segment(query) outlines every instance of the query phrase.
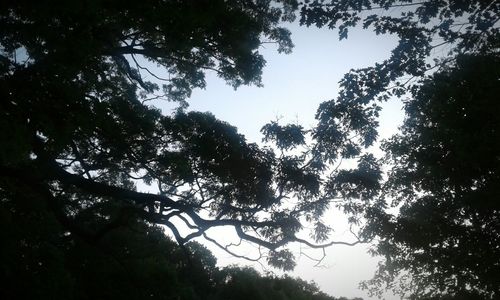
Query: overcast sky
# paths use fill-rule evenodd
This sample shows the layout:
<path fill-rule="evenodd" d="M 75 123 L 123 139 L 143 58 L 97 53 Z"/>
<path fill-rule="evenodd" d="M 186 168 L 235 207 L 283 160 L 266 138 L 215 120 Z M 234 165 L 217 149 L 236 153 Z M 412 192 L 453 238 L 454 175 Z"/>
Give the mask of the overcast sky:
<path fill-rule="evenodd" d="M 365 67 L 389 57 L 390 51 L 396 43 L 395 39 L 389 36 L 377 36 L 369 31 L 351 29 L 348 40 L 339 41 L 335 31 L 314 28 L 302 28 L 291 24 L 292 37 L 295 47 L 291 55 L 277 54 L 275 45 L 267 44 L 261 51 L 267 61 L 263 74 L 263 88 L 243 86 L 235 90 L 212 74 L 208 74 L 206 90 L 195 90 L 189 102 L 190 110 L 209 111 L 218 118 L 236 126 L 248 141 L 261 143 L 260 129 L 266 123 L 279 117 L 283 123 L 298 122 L 308 129 L 315 124 L 314 115 L 320 102 L 336 97 L 338 90 L 338 82 L 346 72 L 353 68 Z M 295 271 L 291 275 L 307 280 L 314 280 L 323 291 L 334 296 L 359 297 L 370 299 L 364 292 L 358 289 L 358 282 L 371 278 L 379 258 L 372 258 L 367 252 L 367 245 L 353 247 L 345 246 L 336 246 L 329 248 L 321 268 L 314 267 L 315 262 L 302 256 Z M 381 117 L 380 135 L 383 139 L 395 133 L 403 118 L 402 107 L 400 101 L 394 100 L 385 104 Z M 351 239 L 344 219 L 340 213 L 330 212 L 324 217 L 336 230 L 335 239 Z M 218 258 L 221 266 L 232 263 L 245 264 L 244 260 L 236 260 L 210 246 Z M 321 252 L 303 250 L 308 254 L 321 258 Z M 298 253 L 302 250 L 296 245 L 291 249 Z M 211 235 L 225 235 L 224 230 Z M 388 295 L 386 299 L 399 299 Z"/>

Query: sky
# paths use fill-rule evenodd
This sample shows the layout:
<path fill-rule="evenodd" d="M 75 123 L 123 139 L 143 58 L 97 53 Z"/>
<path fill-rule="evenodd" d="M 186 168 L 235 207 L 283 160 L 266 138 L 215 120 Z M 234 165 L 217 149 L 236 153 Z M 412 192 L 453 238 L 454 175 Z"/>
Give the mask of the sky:
<path fill-rule="evenodd" d="M 207 87 L 202 90 L 195 90 L 189 100 L 189 110 L 198 111 L 209 111 L 218 118 L 236 126 L 249 142 L 261 143 L 262 137 L 260 130 L 267 122 L 278 119 L 283 123 L 300 123 L 306 128 L 312 127 L 315 123 L 314 115 L 320 103 L 336 97 L 339 89 L 338 83 L 342 76 L 351 69 L 366 67 L 389 57 L 391 49 L 396 45 L 396 38 L 389 36 L 377 36 L 372 32 L 359 29 L 352 29 L 347 40 L 339 41 L 336 31 L 326 29 L 306 28 L 292 24 L 287 26 L 292 32 L 292 39 L 295 45 L 292 54 L 278 54 L 275 45 L 267 44 L 260 50 L 267 62 L 263 72 L 263 87 L 243 86 L 235 90 L 213 74 L 207 74 Z M 318 284 L 321 290 L 333 296 L 360 297 L 371 299 L 365 292 L 358 289 L 359 281 L 370 279 L 374 273 L 379 258 L 373 258 L 367 252 L 369 245 L 358 246 L 334 246 L 327 249 L 325 258 L 320 267 L 315 267 L 316 262 L 301 254 L 296 270 L 288 274 L 308 281 L 313 280 Z M 402 106 L 400 100 L 394 99 L 386 103 L 381 114 L 379 133 L 381 138 L 387 138 L 396 132 L 403 119 Z M 336 229 L 333 238 L 339 240 L 352 239 L 342 213 L 329 211 L 324 219 Z M 247 261 L 237 259 L 209 245 L 210 250 L 216 255 L 221 266 L 231 264 L 246 265 Z M 322 256 L 320 251 L 305 250 L 298 245 L 292 245 L 292 251 L 299 254 L 302 250 L 308 255 L 318 258 Z M 224 229 L 210 234 L 218 238 L 225 238 L 229 233 Z M 250 246 L 245 246 L 238 250 L 243 254 L 252 254 L 255 250 Z M 385 299 L 399 299 L 388 294 Z M 165 113 L 169 113 L 169 106 L 164 106 Z"/>

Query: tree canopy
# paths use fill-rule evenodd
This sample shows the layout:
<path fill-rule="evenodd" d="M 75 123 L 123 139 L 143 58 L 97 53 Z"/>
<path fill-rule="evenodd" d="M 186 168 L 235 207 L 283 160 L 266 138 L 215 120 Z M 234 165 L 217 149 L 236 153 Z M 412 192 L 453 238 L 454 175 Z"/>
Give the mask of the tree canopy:
<path fill-rule="evenodd" d="M 359 0 L 343 0 L 339 1 L 317 0 L 306 2 L 300 9 L 300 24 L 308 26 L 326 27 L 338 30 L 340 40 L 348 38 L 348 29 L 357 26 L 373 31 L 377 34 L 388 34 L 397 37 L 398 43 L 387 59 L 364 68 L 349 70 L 339 83 L 340 87 L 339 96 L 320 105 L 317 113 L 318 125 L 314 132 L 319 144 L 335 135 L 339 145 L 360 151 L 364 146 L 373 144 L 377 137 L 377 129 L 380 104 L 393 96 L 400 97 L 405 95 L 418 80 L 431 72 L 447 65 L 455 60 L 458 54 L 489 53 L 497 53 L 500 31 L 497 25 L 500 6 L 496 1 L 449 1 L 375 0 L 371 1 Z"/>
<path fill-rule="evenodd" d="M 278 51 L 289 52 L 292 46 L 288 30 L 278 26 L 279 22 L 293 19 L 294 0 L 276 3 L 239 1 L 156 1 L 147 3 L 95 1 L 40 3 L 8 1 L 2 4 L 0 23 L 2 52 L 0 82 L 2 97 L 1 137 L 3 146 L 0 157 L 2 172 L 2 198 L 5 204 L 16 200 L 23 193 L 44 202 L 70 234 L 84 237 L 91 242 L 102 238 L 108 231 L 121 225 L 124 215 L 167 226 L 180 246 L 199 235 L 230 252 L 225 245 L 207 235 L 208 228 L 231 226 L 241 239 L 254 243 L 270 251 L 262 254 L 273 265 L 286 270 L 294 267 L 293 254 L 284 248 L 288 242 L 301 242 L 316 247 L 338 243 L 327 241 L 329 228 L 320 221 L 332 195 L 330 191 L 321 187 L 321 176 L 327 165 L 312 151 L 297 155 L 296 147 L 304 145 L 303 127 L 271 124 L 263 129 L 266 140 L 276 144 L 278 151 L 250 143 L 232 126 L 207 113 L 185 112 L 183 102 L 193 88 L 204 86 L 204 72 L 210 69 L 235 87 L 241 84 L 259 84 L 264 61 L 258 50 L 264 39 L 277 43 Z M 167 100 L 181 101 L 179 112 L 165 116 L 148 102 L 160 89 L 159 85 L 142 79 L 141 72 L 151 72 L 144 65 L 144 59 L 167 70 L 168 78 L 154 77 L 164 82 L 162 89 Z M 312 240 L 298 236 L 304 218 L 313 223 Z M 138 192 L 137 184 L 151 185 L 157 192 Z M 284 199 L 292 199 L 293 205 L 283 205 Z M 365 166 L 374 169 L 367 156 Z M 187 230 L 181 231 L 176 222 L 180 222 Z"/>
<path fill-rule="evenodd" d="M 463 56 L 458 58 L 456 65 L 436 73 L 423 81 L 422 86 L 414 91 L 412 99 L 405 103 L 406 118 L 401 133 L 386 141 L 384 147 L 392 167 L 384 190 L 386 197 L 391 197 L 391 207 L 399 207 L 399 215 L 373 212 L 374 217 L 366 231 L 381 237 L 375 252 L 386 256 L 388 260 L 371 283 L 378 284 L 389 276 L 393 281 L 405 272 L 411 276 L 397 279 L 401 285 L 407 285 L 406 290 L 414 290 L 417 296 L 432 296 L 444 294 L 462 294 L 475 293 L 492 299 L 499 294 L 500 278 L 500 222 L 499 214 L 500 158 L 499 130 L 500 125 L 498 97 L 499 93 L 500 61 L 498 56 Z"/>
<path fill-rule="evenodd" d="M 354 215 L 353 219 L 363 223 L 362 237 L 374 240 L 373 254 L 386 256 L 374 278 L 361 286 L 378 295 L 387 288 L 415 299 L 496 299 L 499 294 L 499 203 L 499 127 L 497 106 L 499 73 L 498 67 L 500 4 L 496 1 L 307 1 L 301 9 L 300 22 L 305 25 L 325 26 L 338 29 L 340 39 L 347 38 L 349 28 L 359 25 L 380 34 L 391 34 L 398 37 L 398 43 L 389 58 L 372 66 L 348 72 L 340 82 L 341 89 L 338 98 L 322 103 L 317 112 L 318 126 L 313 130 L 318 144 L 335 136 L 339 144 L 359 151 L 376 140 L 380 103 L 394 96 L 404 99 L 406 117 L 401 133 L 386 141 L 383 146 L 390 171 L 386 182 L 370 194 L 354 197 L 366 200 L 345 211 Z"/>
<path fill-rule="evenodd" d="M 287 276 L 261 275 L 253 269 L 233 267 L 220 268 L 216 267 L 216 259 L 203 245 L 191 241 L 183 248 L 166 236 L 160 227 L 147 224 L 135 218 L 124 218 L 124 224 L 110 231 L 99 240 L 92 243 L 85 239 L 72 235 L 62 226 L 53 212 L 47 209 L 40 199 L 18 196 L 19 202 L 3 204 L 0 208 L 0 231 L 2 242 L 0 253 L 1 268 L 0 275 L 0 298 L 5 299 L 76 299 L 80 300 L 95 299 L 144 299 L 223 300 L 249 299 L 270 300 L 348 300 L 329 296 L 319 291 L 315 284 Z M 87 216 L 86 222 L 96 221 Z M 30 206 L 29 211 L 21 206 Z"/>
<path fill-rule="evenodd" d="M 498 93 L 499 2 L 495 1 L 397 1 L 393 0 L 319 1 L 166 1 L 31 1 L 15 0 L 0 3 L 0 204 L 5 226 L 20 231 L 4 238 L 21 242 L 3 254 L 5 258 L 20 252 L 20 267 L 32 271 L 44 256 L 54 261 L 53 269 L 67 286 L 61 290 L 51 282 L 43 282 L 62 293 L 75 281 L 63 268 L 74 261 L 53 247 L 64 240 L 63 247 L 98 247 L 127 227 L 139 228 L 143 235 L 156 235 L 150 224 L 167 226 L 183 251 L 189 251 L 189 241 L 199 236 L 236 256 L 229 246 L 209 235 L 212 227 L 231 227 L 241 239 L 258 245 L 263 252 L 250 260 L 266 259 L 272 265 L 287 271 L 294 267 L 294 254 L 285 247 L 293 241 L 317 248 L 338 244 L 350 245 L 374 239 L 374 253 L 387 257 L 372 282 L 372 287 L 393 286 L 395 281 L 403 282 L 402 292 L 418 297 L 474 295 L 492 299 L 498 296 L 498 152 L 498 121 L 495 97 Z M 320 104 L 315 128 L 271 122 L 262 128 L 264 146 L 247 142 L 235 127 L 208 114 L 186 110 L 192 89 L 205 87 L 205 72 L 213 72 L 234 87 L 251 84 L 260 86 L 265 59 L 258 51 L 263 43 L 276 43 L 278 52 L 289 53 L 294 46 L 285 24 L 298 16 L 301 25 L 338 29 L 340 39 L 347 38 L 349 28 L 359 25 L 376 33 L 397 35 L 398 41 L 389 58 L 370 67 L 349 71 L 340 82 L 339 97 Z M 405 104 L 406 119 L 402 133 L 387 141 L 384 147 L 393 166 L 385 181 L 381 162 L 365 150 L 376 142 L 380 103 L 394 96 L 408 99 Z M 332 204 L 345 211 L 354 225 L 361 227 L 360 238 L 352 241 L 331 241 L 323 215 Z M 169 116 L 150 102 L 159 99 L 176 102 L 179 110 Z M 140 276 L 148 278 L 154 273 L 179 282 L 185 279 L 153 266 Z M 351 170 L 335 167 L 346 158 L 357 162 Z M 109 260 L 96 254 L 90 261 Z M 156 259 L 172 263 L 160 254 Z"/>

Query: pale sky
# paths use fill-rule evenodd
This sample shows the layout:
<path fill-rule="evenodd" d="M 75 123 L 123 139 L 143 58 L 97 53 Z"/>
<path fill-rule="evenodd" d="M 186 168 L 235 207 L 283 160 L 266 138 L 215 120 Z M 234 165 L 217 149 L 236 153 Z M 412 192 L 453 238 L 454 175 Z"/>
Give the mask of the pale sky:
<path fill-rule="evenodd" d="M 377 36 L 370 31 L 360 30 L 351 30 L 348 39 L 340 42 L 335 31 L 313 27 L 305 28 L 288 24 L 295 47 L 291 55 L 278 54 L 274 45 L 268 43 L 261 51 L 268 63 L 263 71 L 263 81 L 264 87 L 244 86 L 235 90 L 213 74 L 207 75 L 207 88 L 203 90 L 195 90 L 189 100 L 190 110 L 209 111 L 217 117 L 237 127 L 240 133 L 244 134 L 249 142 L 261 142 L 260 128 L 266 123 L 280 116 L 282 123 L 298 122 L 308 129 L 315 124 L 314 115 L 320 102 L 336 97 L 338 90 L 338 82 L 346 72 L 353 68 L 367 67 L 390 56 L 390 50 L 396 45 L 396 40 L 389 36 Z M 354 246 L 334 246 L 327 249 L 327 255 L 323 262 L 324 267 L 314 267 L 315 262 L 302 256 L 295 270 L 289 275 L 298 276 L 307 281 L 314 280 L 323 291 L 333 296 L 358 297 L 370 299 L 365 292 L 358 289 L 359 281 L 372 278 L 378 259 L 371 257 L 367 252 L 368 245 Z M 381 115 L 379 132 L 382 138 L 387 137 L 395 133 L 403 118 L 402 106 L 399 100 L 393 100 L 385 105 Z M 330 212 L 324 217 L 336 230 L 335 239 L 350 239 L 345 221 L 340 213 Z M 220 266 L 235 263 L 243 265 L 248 261 L 232 258 L 227 254 L 213 247 L 209 247 L 218 258 Z M 226 234 L 225 230 L 211 234 L 219 238 Z M 321 253 L 310 250 L 305 253 L 319 257 Z M 292 244 L 292 250 L 299 254 L 300 247 Z M 242 248 L 243 253 L 250 253 L 252 248 Z M 386 299 L 399 299 L 394 296 L 387 296 Z M 168 113 L 168 108 L 164 107 L 165 112 Z"/>

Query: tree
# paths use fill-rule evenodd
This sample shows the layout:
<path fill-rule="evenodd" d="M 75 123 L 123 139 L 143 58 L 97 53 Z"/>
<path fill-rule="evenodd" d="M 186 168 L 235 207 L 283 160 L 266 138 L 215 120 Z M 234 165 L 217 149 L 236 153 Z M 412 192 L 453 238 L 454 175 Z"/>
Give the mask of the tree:
<path fill-rule="evenodd" d="M 354 221 L 363 225 L 362 237 L 375 240 L 374 254 L 386 256 L 373 280 L 363 285 L 377 295 L 387 287 L 418 299 L 446 297 L 459 299 L 468 298 L 492 299 L 498 297 L 498 247 L 498 173 L 498 127 L 495 97 L 498 93 L 499 5 L 497 1 L 376 1 L 307 1 L 301 8 L 301 23 L 308 26 L 313 25 L 338 29 L 340 39 L 347 38 L 349 28 L 360 25 L 379 34 L 391 34 L 398 37 L 398 43 L 389 58 L 370 67 L 349 71 L 340 82 L 341 89 L 338 98 L 322 103 L 317 112 L 318 126 L 313 130 L 317 148 L 334 138 L 339 145 L 357 154 L 376 140 L 379 103 L 394 96 L 404 98 L 406 118 L 402 134 L 386 142 L 384 150 L 388 151 L 389 167 L 394 164 L 387 183 L 372 193 L 353 197 L 341 205 Z"/>
<path fill-rule="evenodd" d="M 86 239 L 70 234 L 57 220 L 53 213 L 44 207 L 44 203 L 33 197 L 24 198 L 20 195 L 17 202 L 11 202 L 0 207 L 0 230 L 3 245 L 0 250 L 0 259 L 2 267 L 0 271 L 0 298 L 5 299 L 76 299 L 80 300 L 105 298 L 110 299 L 189 299 L 228 300 L 254 296 L 261 299 L 306 300 L 338 300 L 319 291 L 314 284 L 290 277 L 262 276 L 253 269 L 232 267 L 222 268 L 216 267 L 216 259 L 204 246 L 192 241 L 183 248 L 166 236 L 161 227 L 149 225 L 132 217 L 124 219 L 124 226 L 113 228 L 98 241 L 91 243 Z M 86 215 L 86 222 L 95 222 L 95 218 Z M 20 206 L 31 206 L 29 212 Z"/>
<path fill-rule="evenodd" d="M 384 280 L 397 281 L 416 298 L 447 295 L 475 295 L 484 299 L 495 299 L 500 293 L 500 203 L 500 161 L 498 155 L 500 151 L 500 107 L 498 102 L 500 70 L 500 58 L 496 56 L 460 56 L 456 64 L 425 79 L 420 88 L 414 90 L 413 97 L 405 106 L 406 117 L 401 133 L 386 141 L 384 147 L 392 166 L 384 192 L 392 198 L 392 207 L 400 207 L 398 215 L 390 215 L 382 211 L 375 212 L 366 232 L 380 237 L 375 252 L 386 257 L 385 263 L 381 265 L 376 276 L 370 283 L 376 286 L 382 284 Z"/>
<path fill-rule="evenodd" d="M 101 241 L 112 230 L 120 227 L 130 218 L 167 226 L 180 246 L 197 237 L 202 237 L 232 254 L 231 248 L 209 236 L 209 228 L 231 226 L 238 236 L 269 251 L 254 259 L 265 257 L 272 265 L 285 269 L 293 268 L 293 254 L 285 248 L 289 242 L 300 242 L 312 247 L 359 243 L 329 241 L 330 229 L 321 219 L 332 201 L 350 215 L 353 223 L 363 226 L 367 220 L 376 220 L 383 227 L 385 219 L 376 219 L 386 207 L 386 198 L 380 197 L 382 173 L 378 160 L 364 151 L 377 139 L 378 101 L 387 100 L 391 95 L 402 96 L 415 88 L 414 80 L 426 77 L 429 71 L 453 64 L 458 54 L 497 56 L 498 50 L 498 18 L 500 5 L 496 2 L 442 1 L 316 1 L 301 3 L 291 0 L 271 2 L 265 1 L 103 1 L 95 0 L 66 3 L 55 0 L 43 3 L 28 1 L 4 1 L 0 6 L 0 133 L 3 147 L 0 151 L 0 193 L 3 206 L 20 215 L 32 211 L 21 203 L 42 203 L 69 235 L 83 239 L 90 244 Z M 204 87 L 204 72 L 214 72 L 234 87 L 244 84 L 258 84 L 265 61 L 258 51 L 261 43 L 274 42 L 282 53 L 291 51 L 290 32 L 279 25 L 281 21 L 292 21 L 298 12 L 302 25 L 338 27 L 341 39 L 346 37 L 348 28 L 360 23 L 378 33 L 398 35 L 400 41 L 389 59 L 371 67 L 349 72 L 340 83 L 340 98 L 322 103 L 317 112 L 318 125 L 310 131 L 294 124 L 284 125 L 272 122 L 263 127 L 265 146 L 248 143 L 232 126 L 207 113 L 185 112 L 186 100 L 192 89 Z M 179 103 L 179 110 L 173 115 L 163 115 L 150 101 L 161 98 Z M 450 54 L 431 65 L 430 51 L 450 47 Z M 350 170 L 334 168 L 341 159 L 357 159 L 358 165 Z M 311 239 L 303 238 L 304 222 L 312 223 Z M 155 64 L 168 71 L 166 76 L 160 76 L 149 68 Z M 139 184 L 149 184 L 156 192 L 138 191 Z M 376 231 L 363 231 L 368 239 L 378 236 Z M 400 9 L 400 14 L 388 15 L 383 13 Z M 379 12 L 365 16 L 367 11 Z"/>
<path fill-rule="evenodd" d="M 500 4 L 496 1 L 455 1 L 371 0 L 337 1 L 318 0 L 306 1 L 300 8 L 300 24 L 307 26 L 314 25 L 338 30 L 340 40 L 347 39 L 349 28 L 359 26 L 379 34 L 389 34 L 397 37 L 398 41 L 389 58 L 372 66 L 355 70 L 350 70 L 339 83 L 340 87 L 339 96 L 335 99 L 323 102 L 318 109 L 316 117 L 318 121 L 314 135 L 320 147 L 335 137 L 336 144 L 346 150 L 353 149 L 358 153 L 365 147 L 374 143 L 378 135 L 377 128 L 380 103 L 394 96 L 399 97 L 405 96 L 419 79 L 442 67 L 452 64 L 458 54 L 497 53 L 500 34 L 497 24 L 499 20 Z"/>
<path fill-rule="evenodd" d="M 0 298 L 5 299 L 77 299 L 81 300 L 102 298 L 111 299 L 149 299 L 153 297 L 160 299 L 205 299 L 203 295 L 213 294 L 218 270 L 215 266 L 215 258 L 199 244 L 187 244 L 187 253 L 164 234 L 163 229 L 157 226 L 150 226 L 135 218 L 125 218 L 122 226 L 111 229 L 98 241 L 91 243 L 86 239 L 67 231 L 54 214 L 41 199 L 27 194 L 27 192 L 16 196 L 16 202 L 3 203 L 0 209 L 1 217 L 0 224 L 2 243 L 0 254 L 1 267 L 0 274 Z M 99 221 L 92 217 L 79 215 L 80 220 L 96 226 Z"/>
<path fill-rule="evenodd" d="M 279 300 L 349 300 L 344 297 L 338 298 L 332 297 L 320 291 L 314 282 L 310 283 L 297 278 L 286 276 L 278 277 L 269 275 L 261 276 L 255 270 L 248 268 L 229 267 L 222 270 L 223 278 L 223 284 L 217 290 L 216 299 L 238 299 Z M 358 297 L 351 300 L 363 300 Z"/>
<path fill-rule="evenodd" d="M 294 255 L 284 247 L 291 242 L 304 243 L 314 248 L 335 244 L 355 244 L 360 242 L 328 241 L 329 228 L 320 219 L 334 195 L 322 186 L 326 163 L 304 144 L 306 131 L 300 126 L 272 123 L 262 129 L 269 146 L 262 147 L 249 143 L 231 125 L 218 120 L 208 113 L 185 112 L 186 99 L 192 89 L 204 86 L 204 71 L 214 72 L 236 88 L 241 84 L 259 84 L 264 60 L 258 51 L 260 44 L 268 41 L 276 43 L 280 52 L 289 52 L 292 46 L 289 31 L 278 26 L 279 21 L 292 21 L 297 4 L 294 0 L 274 3 L 243 1 L 102 1 L 90 1 L 34 3 L 30 1 L 6 1 L 1 4 L 0 31 L 1 58 L 0 70 L 1 110 L 0 125 L 2 148 L 0 155 L 2 205 L 13 208 L 21 199 L 32 198 L 42 203 L 71 236 L 78 236 L 91 244 L 99 241 L 130 217 L 168 227 L 179 244 L 183 245 L 195 237 L 202 237 L 233 254 L 232 249 L 207 235 L 210 228 L 230 225 L 240 238 L 268 250 L 252 260 L 266 258 L 272 265 L 285 269 L 292 269 Z M 179 102 L 179 110 L 172 115 L 164 115 L 148 101 L 159 97 Z M 313 224 L 312 240 L 299 235 L 305 220 Z M 167 70 L 168 76 L 160 77 L 147 67 L 153 63 Z M 362 159 L 363 167 L 378 174 L 372 158 Z M 153 192 L 138 191 L 137 185 L 150 185 Z M 146 75 L 163 83 L 161 95 L 159 84 L 144 79 Z"/>

